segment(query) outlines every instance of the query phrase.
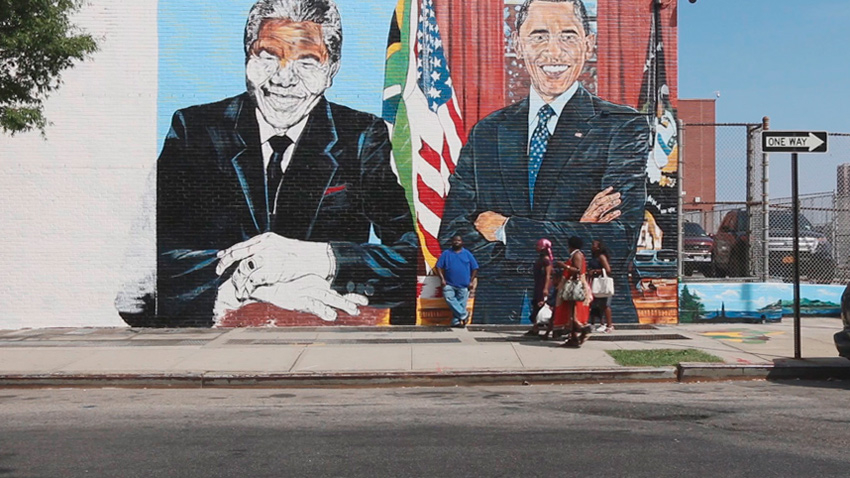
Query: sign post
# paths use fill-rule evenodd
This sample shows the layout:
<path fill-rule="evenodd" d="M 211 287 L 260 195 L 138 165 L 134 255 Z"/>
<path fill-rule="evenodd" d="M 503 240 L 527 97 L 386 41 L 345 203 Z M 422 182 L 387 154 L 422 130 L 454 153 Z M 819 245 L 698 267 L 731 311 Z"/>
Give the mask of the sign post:
<path fill-rule="evenodd" d="M 793 267 L 794 285 L 793 289 L 794 311 L 794 359 L 801 359 L 800 291 L 800 280 L 799 221 L 798 153 L 826 153 L 828 148 L 828 132 L 792 131 L 763 131 L 762 136 L 762 147 L 764 153 L 778 152 L 783 153 L 791 153 L 791 169 L 793 246 Z"/>
<path fill-rule="evenodd" d="M 793 260 L 794 258 L 793 270 L 794 332 L 794 359 L 801 359 L 801 334 L 800 311 L 800 270 L 799 263 L 800 259 L 799 242 L 799 200 L 798 177 L 798 153 L 794 152 L 791 156 L 791 162 L 792 174 L 791 178 L 792 196 L 792 210 Z"/>

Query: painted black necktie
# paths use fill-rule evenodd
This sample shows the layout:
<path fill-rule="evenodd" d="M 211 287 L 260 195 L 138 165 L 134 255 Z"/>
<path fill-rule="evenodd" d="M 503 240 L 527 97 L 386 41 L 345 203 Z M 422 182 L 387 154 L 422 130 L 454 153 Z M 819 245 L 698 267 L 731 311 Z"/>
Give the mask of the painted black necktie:
<path fill-rule="evenodd" d="M 550 134 L 548 127 L 548 122 L 555 113 L 551 106 L 545 104 L 540 109 L 537 115 L 538 122 L 530 140 L 529 163 L 528 180 L 530 204 L 533 206 L 534 202 L 534 189 L 538 173 L 540 169 L 547 147 Z"/>
<path fill-rule="evenodd" d="M 283 176 L 281 165 L 287 148 L 293 143 L 289 136 L 275 136 L 269 139 L 268 141 L 273 150 L 266 172 L 267 184 L 267 202 L 270 221 L 269 222 L 269 229 L 273 227 L 278 192 Z"/>

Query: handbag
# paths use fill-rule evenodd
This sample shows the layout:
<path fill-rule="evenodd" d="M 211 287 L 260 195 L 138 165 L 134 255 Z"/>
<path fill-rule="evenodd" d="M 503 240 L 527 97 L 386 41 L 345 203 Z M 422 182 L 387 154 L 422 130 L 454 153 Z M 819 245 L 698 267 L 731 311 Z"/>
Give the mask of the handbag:
<path fill-rule="evenodd" d="M 565 281 L 561 290 L 560 296 L 563 301 L 571 301 L 580 302 L 584 301 L 586 297 L 585 284 L 580 279 L 576 278 L 577 279 L 569 279 Z"/>
<path fill-rule="evenodd" d="M 603 298 L 612 297 L 614 294 L 614 282 L 613 278 L 609 277 L 604 269 L 602 269 L 602 276 L 593 278 L 591 288 L 593 296 L 599 298 Z"/>
<path fill-rule="evenodd" d="M 585 300 L 587 296 L 585 283 L 581 279 L 579 274 L 576 277 L 565 280 L 561 286 L 560 297 L 562 301 L 568 301 L 581 302 Z M 570 253 L 570 263 L 572 263 L 573 257 L 579 251 L 577 250 Z"/>

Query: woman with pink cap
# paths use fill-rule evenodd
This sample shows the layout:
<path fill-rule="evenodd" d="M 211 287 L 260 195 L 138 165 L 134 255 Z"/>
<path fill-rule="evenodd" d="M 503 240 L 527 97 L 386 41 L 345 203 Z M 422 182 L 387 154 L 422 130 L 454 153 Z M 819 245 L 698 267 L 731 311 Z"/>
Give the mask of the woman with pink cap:
<path fill-rule="evenodd" d="M 532 301 L 532 312 L 530 318 L 533 324 L 532 328 L 525 335 L 538 337 L 541 324 L 537 323 L 537 316 L 541 309 L 548 307 L 547 303 L 551 284 L 552 271 L 554 260 L 551 241 L 542 237 L 536 244 L 536 249 L 539 254 L 538 258 L 535 262 L 533 271 L 534 275 L 534 289 Z"/>

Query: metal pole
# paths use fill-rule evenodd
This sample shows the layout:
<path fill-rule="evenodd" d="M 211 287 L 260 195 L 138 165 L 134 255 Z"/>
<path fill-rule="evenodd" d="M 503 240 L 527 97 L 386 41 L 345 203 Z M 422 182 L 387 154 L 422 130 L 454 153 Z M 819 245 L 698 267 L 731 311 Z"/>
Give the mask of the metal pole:
<path fill-rule="evenodd" d="M 755 209 L 753 203 L 755 195 L 755 184 L 754 180 L 755 164 L 755 149 L 754 145 L 757 127 L 751 125 L 746 128 L 747 133 L 746 152 L 746 195 L 747 229 L 746 233 L 748 238 L 754 238 L 754 225 L 756 221 L 753 213 Z M 752 240 L 747 252 L 745 273 L 747 277 L 752 277 L 758 265 L 755 260 L 757 256 L 757 252 L 756 248 L 752 247 Z"/>
<path fill-rule="evenodd" d="M 800 257 L 799 250 L 799 201 L 798 178 L 798 153 L 792 153 L 791 159 L 792 173 L 791 177 L 792 187 L 792 208 L 793 248 L 794 296 L 794 359 L 801 359 L 801 348 L 800 307 L 800 276 L 799 261 Z"/>
<path fill-rule="evenodd" d="M 769 242 L 770 238 L 769 227 L 769 153 L 762 153 L 762 211 L 763 221 L 762 242 L 763 272 L 761 280 L 766 283 L 769 278 Z M 769 131 L 769 117 L 764 116 L 762 126 L 763 131 Z"/>
<path fill-rule="evenodd" d="M 684 140 L 684 130 L 685 124 L 683 120 L 677 118 L 677 141 L 678 147 L 677 162 L 677 232 L 677 249 L 678 253 L 677 260 L 677 277 L 681 282 L 683 274 L 684 249 L 683 238 L 683 203 L 683 197 L 684 193 L 682 180 L 683 176 L 684 154 L 685 149 Z"/>

